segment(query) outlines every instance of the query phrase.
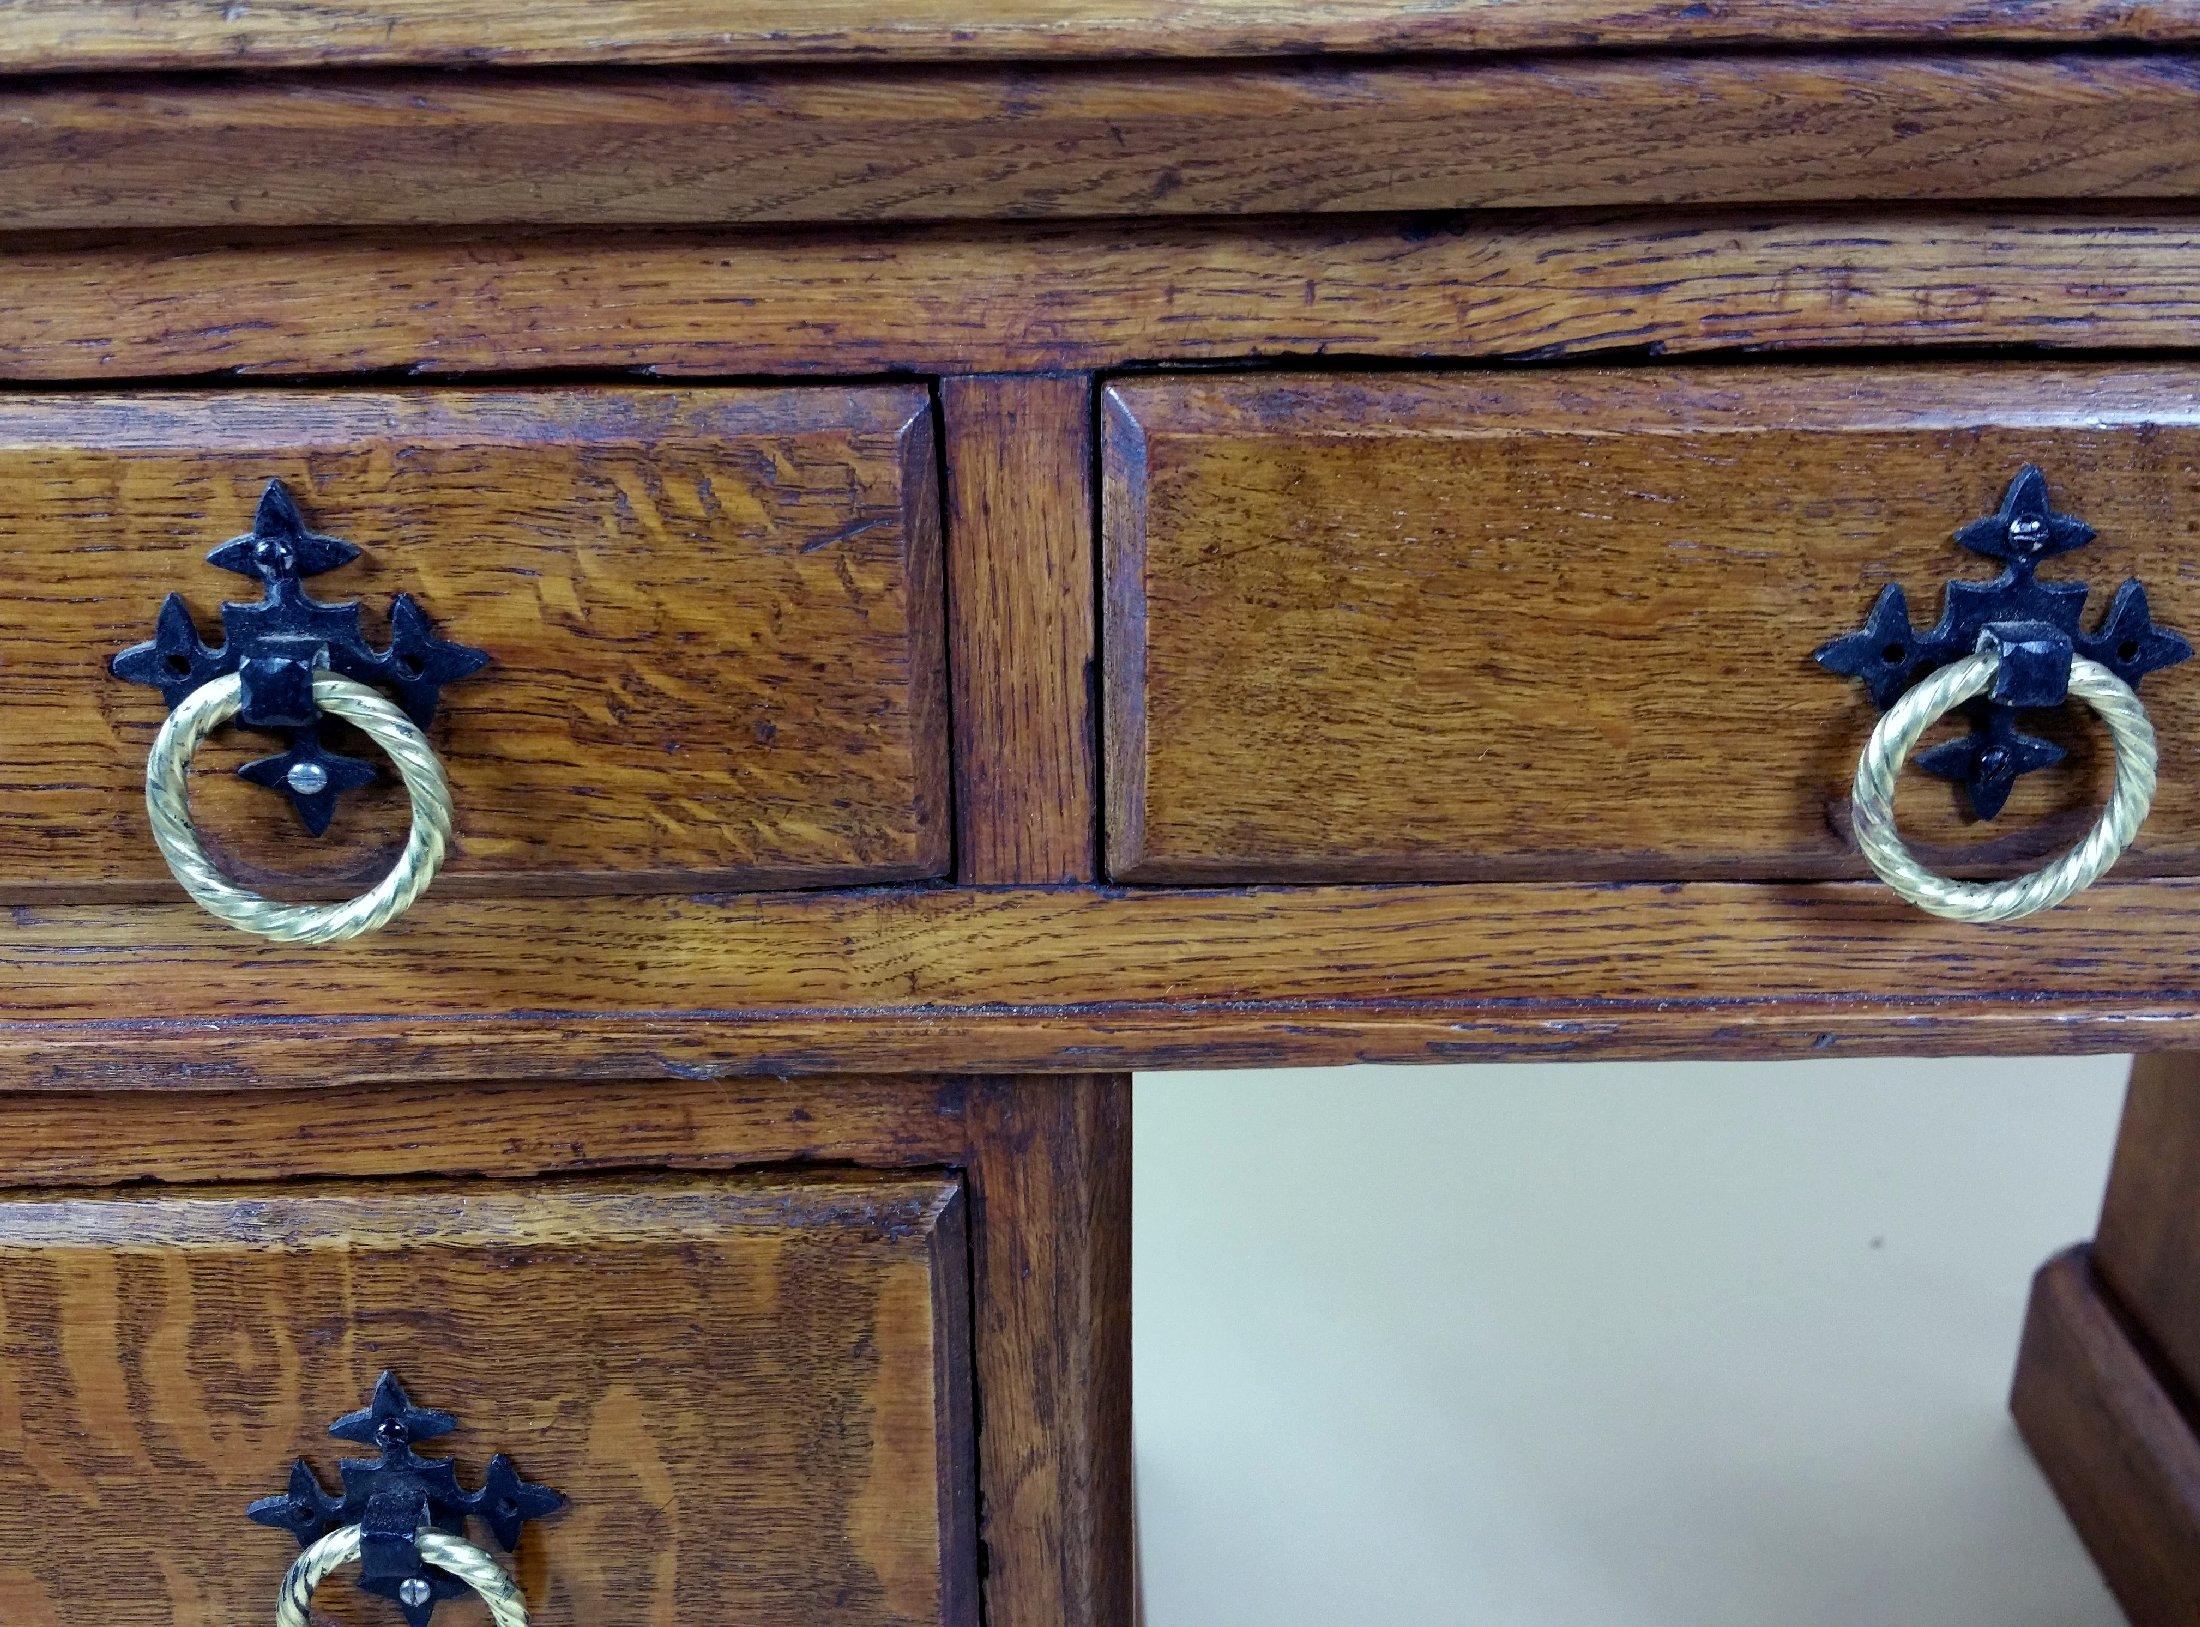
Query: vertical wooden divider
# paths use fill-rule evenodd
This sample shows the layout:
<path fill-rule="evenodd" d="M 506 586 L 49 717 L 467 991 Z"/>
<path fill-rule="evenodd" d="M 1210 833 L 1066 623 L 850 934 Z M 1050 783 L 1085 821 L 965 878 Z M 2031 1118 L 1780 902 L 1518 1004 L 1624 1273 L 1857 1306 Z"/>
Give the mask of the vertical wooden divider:
<path fill-rule="evenodd" d="M 951 627 L 959 880 L 966 883 L 1090 882 L 1098 870 L 1092 663 L 1095 643 L 1090 382 L 1082 376 L 985 376 L 947 379 L 941 386 L 947 465 L 949 623 Z"/>
<path fill-rule="evenodd" d="M 981 1496 L 987 1627 L 1128 1627 L 1134 1607 L 1130 1394 L 1130 1078 L 1118 1075 L 986 1077 L 972 1081 L 969 1109 Z M 1095 601 L 1090 380 L 1081 376 L 953 377 L 942 382 L 959 881 L 969 885 L 1089 882 L 1099 875 L 1094 687 Z"/>

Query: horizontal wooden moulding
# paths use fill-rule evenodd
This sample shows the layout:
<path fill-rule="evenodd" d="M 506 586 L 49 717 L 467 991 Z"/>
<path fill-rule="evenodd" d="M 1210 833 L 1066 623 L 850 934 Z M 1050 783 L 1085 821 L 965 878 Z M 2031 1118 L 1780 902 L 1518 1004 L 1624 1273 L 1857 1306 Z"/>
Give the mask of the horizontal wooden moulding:
<path fill-rule="evenodd" d="M 173 1182 L 424 1174 L 507 1177 L 641 1168 L 726 1169 L 824 1161 L 885 1168 L 958 1167 L 970 1160 L 967 1078 L 750 1077 L 736 1080 L 532 1081 L 478 1085 L 376 1083 L 336 1094 L 313 1088 L 219 1092 L 0 1093 L 0 1149 L 10 1186 L 104 1186 L 151 1180 Z"/>
<path fill-rule="evenodd" d="M 539 0 L 517 7 L 491 0 L 379 0 L 371 7 L 332 6 L 325 0 L 163 0 L 0 0 L 0 72 L 351 65 L 472 67 L 481 65 L 903 59 L 1166 57 L 1634 46 L 1938 40 L 2043 41 L 2160 40 L 2200 38 L 2200 9 L 2187 0 L 1862 0 L 1759 0 L 1715 7 L 1696 0 L 894 0 L 743 0 Z"/>
<path fill-rule="evenodd" d="M 0 229 L 456 224 L 706 224 L 1242 215 L 1509 207 L 1956 199 L 2184 198 L 2200 190 L 2200 63 L 2188 55 L 1869 55 L 1648 56 L 1385 67 L 1275 66 L 896 71 L 842 76 L 758 73 L 647 79 L 610 75 L 42 83 L 0 92 L 9 163 L 0 173 Z"/>
<path fill-rule="evenodd" d="M 406 1077 L 687 1076 L 895 1069 L 1004 1071 L 1433 1059 L 1488 1060 L 1852 1051 L 1909 1054 L 2147 1049 L 2200 1043 L 2200 882 L 2108 882 L 2047 915 L 1988 929 L 1933 921 L 1873 884 L 1504 885 L 1167 891 L 938 889 L 705 898 L 474 900 L 429 896 L 388 933 L 323 950 L 251 943 L 189 906 L 14 908 L 0 927 L 0 1083 L 36 1088 L 233 1087 Z"/>
<path fill-rule="evenodd" d="M 47 381 L 207 374 L 300 375 L 402 369 L 432 374 L 497 370 L 645 368 L 672 375 L 1027 371 L 1260 357 L 1454 358 L 1928 344 L 2143 348 L 2200 346 L 2200 214 L 1879 212 L 1654 218 L 1518 216 L 1222 227 L 1200 224 L 975 226 L 785 232 L 649 232 L 596 240 L 551 234 L 328 236 L 299 241 L 19 241 L 0 260 L 0 377 Z"/>

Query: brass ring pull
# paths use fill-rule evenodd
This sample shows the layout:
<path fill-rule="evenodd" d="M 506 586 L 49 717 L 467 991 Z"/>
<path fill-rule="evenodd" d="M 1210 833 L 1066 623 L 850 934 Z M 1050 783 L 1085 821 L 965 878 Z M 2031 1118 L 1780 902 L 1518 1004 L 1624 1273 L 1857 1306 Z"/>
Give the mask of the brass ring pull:
<path fill-rule="evenodd" d="M 2133 841 L 2150 808 L 2156 786 L 2157 738 L 2134 688 L 2146 675 L 2188 660 L 2192 644 L 2154 621 L 2145 588 L 2137 578 L 2125 579 L 2090 629 L 2084 623 L 2086 583 L 2042 578 L 2043 565 L 2094 540 L 2094 528 L 2052 506 L 2042 470 L 2027 463 L 2010 482 L 1997 511 L 1959 526 L 1954 541 L 2004 567 L 1990 580 L 1951 578 L 1943 589 L 1941 617 L 1927 629 L 1914 626 L 1903 586 L 1887 583 L 1862 626 L 1827 642 L 1814 653 L 1820 666 L 1861 683 L 1883 715 L 1861 753 L 1851 792 L 1855 838 L 1871 867 L 1904 899 L 1943 919 L 1984 923 L 2016 919 L 2057 905 L 2100 879 Z M 1892 812 L 1896 779 L 1927 728 L 1960 706 L 1971 712 L 1970 736 L 1938 745 L 1918 759 L 1921 768 L 1964 785 L 1974 815 L 1989 821 L 2001 812 L 2018 777 L 2062 761 L 2063 748 L 2020 731 L 2021 714 L 2059 706 L 2073 695 L 2101 717 L 2114 741 L 2117 769 L 2109 802 L 2082 841 L 2055 862 L 2011 882 L 1964 884 L 1927 870 L 1901 841 Z"/>
<path fill-rule="evenodd" d="M 517 1583 L 490 1554 L 466 1540 L 426 1527 L 413 1538 L 421 1556 L 429 1564 L 461 1580 L 482 1597 L 497 1627 L 529 1627 L 525 1602 Z M 310 1598 L 327 1575 L 360 1557 L 364 1533 L 356 1523 L 336 1529 L 304 1549 L 285 1576 L 277 1599 L 276 1627 L 310 1627 Z M 408 1581 L 406 1585 L 421 1587 L 424 1601 L 428 1583 Z"/>
<path fill-rule="evenodd" d="M 117 653 L 110 665 L 117 678 L 158 689 L 170 712 L 153 745 L 147 768 L 147 804 L 157 845 L 173 875 L 200 905 L 232 926 L 279 942 L 323 945 L 377 930 L 407 909 L 434 877 L 449 844 L 453 811 L 444 770 L 422 732 L 435 715 L 442 688 L 487 666 L 488 653 L 441 638 L 417 600 L 401 592 L 391 602 L 387 645 L 369 642 L 358 602 L 325 602 L 312 596 L 304 582 L 356 559 L 360 550 L 339 538 L 312 531 L 283 482 L 271 479 L 262 494 L 251 530 L 214 548 L 208 563 L 261 581 L 262 597 L 223 604 L 221 643 L 205 642 L 182 595 L 171 592 L 162 605 L 153 638 Z M 341 795 L 374 776 L 368 765 L 329 752 L 318 731 L 325 714 L 359 726 L 391 757 L 406 784 L 413 812 L 409 839 L 394 869 L 364 895 L 332 907 L 278 903 L 240 888 L 215 869 L 200 845 L 187 802 L 187 770 L 196 747 L 215 727 L 236 716 L 246 727 L 287 736 L 288 750 L 243 765 L 240 776 L 286 795 L 307 833 L 318 838 L 328 827 Z"/>
<path fill-rule="evenodd" d="M 2067 689 L 2101 717 L 2115 742 L 2116 775 L 2110 800 L 2084 839 L 2054 863 L 2018 879 L 1994 884 L 1967 884 L 1938 875 L 1917 862 L 1895 827 L 1892 803 L 1897 775 L 1924 732 L 1943 716 L 1989 690 L 2001 666 L 2002 656 L 1988 649 L 1941 669 L 1907 692 L 1882 717 L 1862 752 L 1853 787 L 1853 814 L 1857 843 L 1876 872 L 1902 897 L 1933 915 L 1972 923 L 2017 919 L 2063 902 L 2104 875 L 2131 842 L 2150 810 L 2156 784 L 2157 739 L 2142 703 L 2132 688 L 2103 666 L 2081 656 L 2071 660 Z"/>
<path fill-rule="evenodd" d="M 234 672 L 193 690 L 172 711 L 155 739 L 147 764 L 147 806 L 155 841 L 175 878 L 203 908 L 235 927 L 279 942 L 309 944 L 336 942 L 380 929 L 412 906 L 440 868 L 452 833 L 453 812 L 448 783 L 436 754 L 422 732 L 397 705 L 360 683 L 322 671 L 312 675 L 312 699 L 323 711 L 357 725 L 388 754 L 409 790 L 413 819 L 406 846 L 393 869 L 367 892 L 340 904 L 323 906 L 277 902 L 237 886 L 218 871 L 201 847 L 189 808 L 187 770 L 199 743 L 242 707 L 242 679 Z"/>

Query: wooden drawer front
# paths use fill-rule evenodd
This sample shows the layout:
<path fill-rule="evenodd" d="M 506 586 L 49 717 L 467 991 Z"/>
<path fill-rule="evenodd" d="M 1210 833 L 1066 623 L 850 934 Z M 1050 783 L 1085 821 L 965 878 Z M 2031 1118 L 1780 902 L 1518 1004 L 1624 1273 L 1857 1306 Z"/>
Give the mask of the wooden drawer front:
<path fill-rule="evenodd" d="M 1111 870 L 1129 880 L 1821 877 L 1865 873 L 1840 828 L 1859 749 L 1876 717 L 1861 690 L 1812 664 L 1818 644 L 1859 624 L 1884 581 L 1904 582 L 1920 624 L 1938 615 L 1941 583 L 1998 569 L 1949 540 L 1957 525 L 1994 509 L 2021 464 L 2042 466 L 2056 506 L 2096 525 L 2101 540 L 2042 571 L 2093 583 L 2089 628 L 2122 578 L 2142 575 L 2164 625 L 2200 632 L 2200 379 L 2192 369 L 1766 367 L 1756 369 L 1343 377 L 1273 376 L 1121 382 L 1105 400 L 1106 666 Z M 2073 841 L 2107 794 L 2111 753 L 2098 727 L 2075 707 L 2036 722 L 2075 753 L 2061 770 L 2026 776 L 1992 826 L 1968 826 L 1948 783 L 1905 777 L 1899 814 L 1921 855 L 1938 868 L 1991 873 L 2035 864 Z M 2200 861 L 2200 782 L 2174 766 L 2200 739 L 2200 682 L 2184 667 L 2157 676 L 2143 691 L 2164 742 L 2162 790 L 2124 872 L 2189 871 Z"/>
<path fill-rule="evenodd" d="M 372 1451 L 327 1438 L 329 1421 L 361 1405 L 382 1369 L 394 1370 L 419 1404 L 457 1413 L 460 1430 L 420 1449 L 453 1458 L 469 1488 L 494 1450 L 571 1500 L 506 1555 L 538 1626 L 974 1622 L 975 1572 L 961 1189 L 951 1179 L 847 1177 L 824 1180 L 677 1179 L 297 1189 L 0 1202 L 0 1614 L 13 1627 L 228 1627 L 271 1619 L 275 1589 L 298 1551 L 288 1534 L 246 1522 L 249 1501 L 283 1490 L 292 1458 L 303 1455 L 332 1484 L 336 1459 Z M 388 1601 L 361 1597 L 344 1572 L 323 1587 L 316 1606 L 360 1627 L 397 1619 Z M 439 1608 L 452 1627 L 487 1619 L 470 1605 Z"/>
<path fill-rule="evenodd" d="M 453 782 L 459 839 L 437 891 L 524 892 L 803 885 L 934 876 L 946 863 L 945 742 L 936 487 L 926 392 L 894 388 L 290 392 L 0 397 L 0 839 L 0 894 L 173 891 L 146 826 L 142 784 L 147 746 L 164 713 L 157 693 L 110 677 L 108 657 L 149 634 L 164 593 L 182 591 L 209 637 L 223 598 L 256 598 L 258 586 L 202 562 L 209 548 L 248 529 L 265 481 L 284 479 L 313 527 L 359 545 L 360 560 L 307 584 L 319 598 L 362 598 L 376 640 L 393 593 L 413 592 L 447 636 L 488 650 L 494 665 L 447 692 L 431 734 Z M 262 890 L 349 894 L 386 870 L 405 834 L 405 797 L 392 778 L 345 803 L 325 838 L 303 839 L 285 799 L 234 778 L 236 764 L 271 750 L 268 736 L 229 731 L 201 751 L 193 798 L 208 851 L 239 881 Z"/>

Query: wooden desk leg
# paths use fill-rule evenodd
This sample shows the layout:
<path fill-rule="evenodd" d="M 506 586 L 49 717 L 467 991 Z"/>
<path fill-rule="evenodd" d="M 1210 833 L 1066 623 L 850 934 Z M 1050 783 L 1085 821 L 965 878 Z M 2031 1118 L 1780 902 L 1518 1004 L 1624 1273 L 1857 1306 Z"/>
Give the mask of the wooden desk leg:
<path fill-rule="evenodd" d="M 1129 1076 L 989 1078 L 972 1083 L 970 1179 L 974 1223 L 975 1355 L 981 1399 L 978 1440 L 986 1620 L 990 1627 L 1131 1627 L 1134 1592 L 1131 1473 Z"/>
<path fill-rule="evenodd" d="M 2134 1627 L 2191 1627 L 2200 1621 L 2200 1434 L 2193 1423 L 2200 1378 L 2200 1054 L 2144 1056 L 2135 1063 L 2097 1241 L 2050 1259 L 2035 1280 L 2014 1381 L 2011 1408 L 2023 1436 Z"/>

